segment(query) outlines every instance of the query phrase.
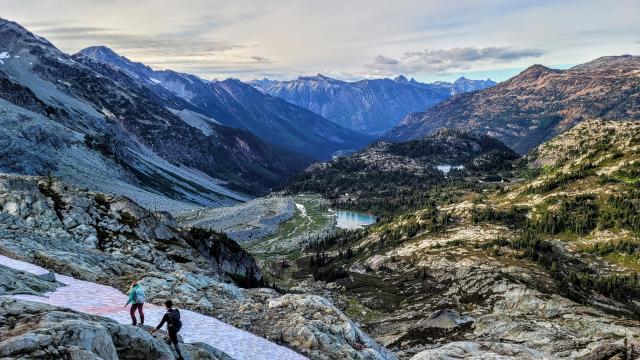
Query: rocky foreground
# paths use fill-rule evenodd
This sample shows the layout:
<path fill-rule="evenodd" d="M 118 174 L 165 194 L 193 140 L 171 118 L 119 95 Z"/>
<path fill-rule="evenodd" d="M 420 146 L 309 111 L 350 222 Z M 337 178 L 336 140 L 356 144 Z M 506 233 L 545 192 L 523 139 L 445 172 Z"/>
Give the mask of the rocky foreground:
<path fill-rule="evenodd" d="M 259 286 L 262 278 L 253 258 L 232 241 L 218 233 L 196 229 L 184 230 L 176 228 L 173 219 L 167 214 L 149 212 L 126 198 L 114 197 L 73 188 L 55 180 L 32 177 L 0 175 L 0 254 L 33 263 L 59 273 L 125 290 L 132 279 L 141 279 L 149 300 L 157 304 L 171 298 L 179 307 L 215 316 L 221 320 L 291 348 L 313 359 L 395 359 L 394 355 L 378 345 L 359 329 L 357 325 L 321 296 L 288 294 L 284 296 L 270 289 L 258 288 L 242 288 L 237 285 Z M 15 327 L 2 331 L 3 336 L 11 331 L 17 331 Z M 33 312 L 46 311 L 35 305 Z M 64 319 L 65 311 L 55 315 Z M 18 307 L 28 305 L 8 303 Z"/>
<path fill-rule="evenodd" d="M 100 359 L 108 360 L 127 359 L 162 359 L 171 360 L 177 357 L 164 340 L 167 335 L 160 331 L 154 338 L 146 329 L 118 324 L 117 322 L 102 317 L 83 314 L 66 309 L 38 303 L 20 301 L 0 297 L 0 359 L 83 359 L 87 360 Z M 0 266 L 0 295 L 26 294 L 37 295 L 50 291 L 61 285 L 50 275 L 37 276 Z M 229 360 L 229 356 L 205 344 L 183 344 L 182 351 L 185 359 L 204 360 Z"/>

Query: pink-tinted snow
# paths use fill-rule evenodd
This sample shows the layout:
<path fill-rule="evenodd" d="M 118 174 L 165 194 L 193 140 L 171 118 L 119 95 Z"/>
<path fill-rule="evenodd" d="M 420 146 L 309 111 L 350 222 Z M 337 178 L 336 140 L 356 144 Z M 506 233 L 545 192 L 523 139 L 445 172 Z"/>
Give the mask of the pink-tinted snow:
<path fill-rule="evenodd" d="M 223 351 L 235 359 L 259 360 L 292 359 L 307 359 L 293 351 L 247 332 L 222 322 L 212 317 L 181 309 L 181 316 L 183 323 L 183 327 L 180 333 L 186 343 L 197 342 L 203 342 Z M 129 308 L 125 309 L 124 305 L 128 296 L 111 287 L 80 280 L 67 276 L 56 274 L 56 280 L 66 285 L 50 293 L 46 293 L 43 297 L 27 295 L 16 295 L 11 298 L 42 303 L 68 308 L 80 312 L 107 317 L 123 324 L 130 324 Z M 47 274 L 47 270 L 35 265 L 0 255 L 0 264 L 18 270 L 35 274 Z M 159 323 L 166 310 L 162 307 L 149 303 L 144 304 L 145 324 L 155 326 Z"/>

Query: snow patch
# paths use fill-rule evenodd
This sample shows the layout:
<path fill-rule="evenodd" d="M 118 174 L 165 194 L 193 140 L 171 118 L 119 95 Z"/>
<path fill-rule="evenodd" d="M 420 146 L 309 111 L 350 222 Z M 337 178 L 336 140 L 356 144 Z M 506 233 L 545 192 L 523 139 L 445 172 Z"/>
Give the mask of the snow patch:
<path fill-rule="evenodd" d="M 4 59 L 8 59 L 10 58 L 10 54 L 9 56 L 8 52 L 0 52 L 0 64 L 4 64 L 5 63 L 1 60 Z"/>
<path fill-rule="evenodd" d="M 295 203 L 296 208 L 301 212 L 302 216 L 307 218 L 310 219 L 310 218 L 307 214 L 306 208 L 303 204 Z"/>
<path fill-rule="evenodd" d="M 162 81 L 161 86 L 175 94 L 180 97 L 190 101 L 195 97 L 193 92 L 187 89 L 187 85 L 183 82 L 177 81 Z M 186 78 L 186 80 L 190 82 L 192 81 Z"/>
<path fill-rule="evenodd" d="M 109 110 L 105 107 L 103 107 L 100 111 L 106 115 L 108 117 L 115 118 L 115 115 Z"/>
<path fill-rule="evenodd" d="M 307 359 L 293 351 L 245 331 L 234 327 L 209 316 L 187 310 L 180 309 L 183 326 L 180 333 L 186 343 L 203 342 L 221 350 L 233 358 L 239 360 Z M 123 324 L 130 324 L 129 312 L 122 307 L 126 302 L 128 297 L 117 289 L 107 286 L 86 281 L 78 280 L 72 277 L 56 274 L 55 279 L 65 285 L 43 296 L 23 295 L 15 295 L 10 297 L 18 300 L 38 302 L 67 308 L 84 313 L 106 317 Z M 46 269 L 36 265 L 13 259 L 0 255 L 0 264 L 19 270 L 38 275 L 49 273 Z M 151 324 L 159 323 L 166 310 L 162 307 L 149 303 L 145 303 L 145 317 L 146 323 Z M 79 297 L 84 300 L 78 302 Z"/>
<path fill-rule="evenodd" d="M 220 124 L 219 122 L 212 118 L 205 116 L 201 114 L 187 109 L 179 110 L 168 108 L 168 110 L 178 117 L 184 122 L 190 126 L 195 128 L 199 130 L 204 134 L 208 136 L 212 134 L 213 130 L 209 124 Z"/>

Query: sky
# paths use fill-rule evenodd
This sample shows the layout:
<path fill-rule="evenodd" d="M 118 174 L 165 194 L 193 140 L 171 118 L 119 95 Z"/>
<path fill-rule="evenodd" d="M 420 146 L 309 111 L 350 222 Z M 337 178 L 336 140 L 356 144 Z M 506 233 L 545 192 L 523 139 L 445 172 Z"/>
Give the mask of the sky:
<path fill-rule="evenodd" d="M 640 0 L 579 0 L 575 1 L 489 0 L 389 0 L 154 0 L 0 0 L 0 17 L 18 22 L 31 31 L 48 39 L 62 50 L 72 53 L 90 45 L 105 45 L 134 61 L 139 61 L 158 69 L 171 69 L 195 74 L 207 79 L 237 78 L 247 80 L 260 78 L 293 79 L 299 76 L 320 74 L 346 80 L 397 76 L 403 74 L 421 81 L 451 81 L 460 76 L 477 79 L 489 77 L 497 81 L 505 80 L 534 63 L 556 68 L 566 68 L 605 55 L 640 54 Z"/>

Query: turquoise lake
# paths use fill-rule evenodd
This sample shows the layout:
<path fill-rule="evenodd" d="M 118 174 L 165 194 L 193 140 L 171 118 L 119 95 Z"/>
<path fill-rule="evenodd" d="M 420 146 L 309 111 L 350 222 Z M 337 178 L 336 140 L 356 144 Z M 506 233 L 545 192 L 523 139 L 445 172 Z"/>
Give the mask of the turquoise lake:
<path fill-rule="evenodd" d="M 343 229 L 347 229 L 352 230 L 361 228 L 367 225 L 375 224 L 376 220 L 376 217 L 372 215 L 353 211 L 339 210 L 336 211 L 337 221 L 337 227 Z"/>

